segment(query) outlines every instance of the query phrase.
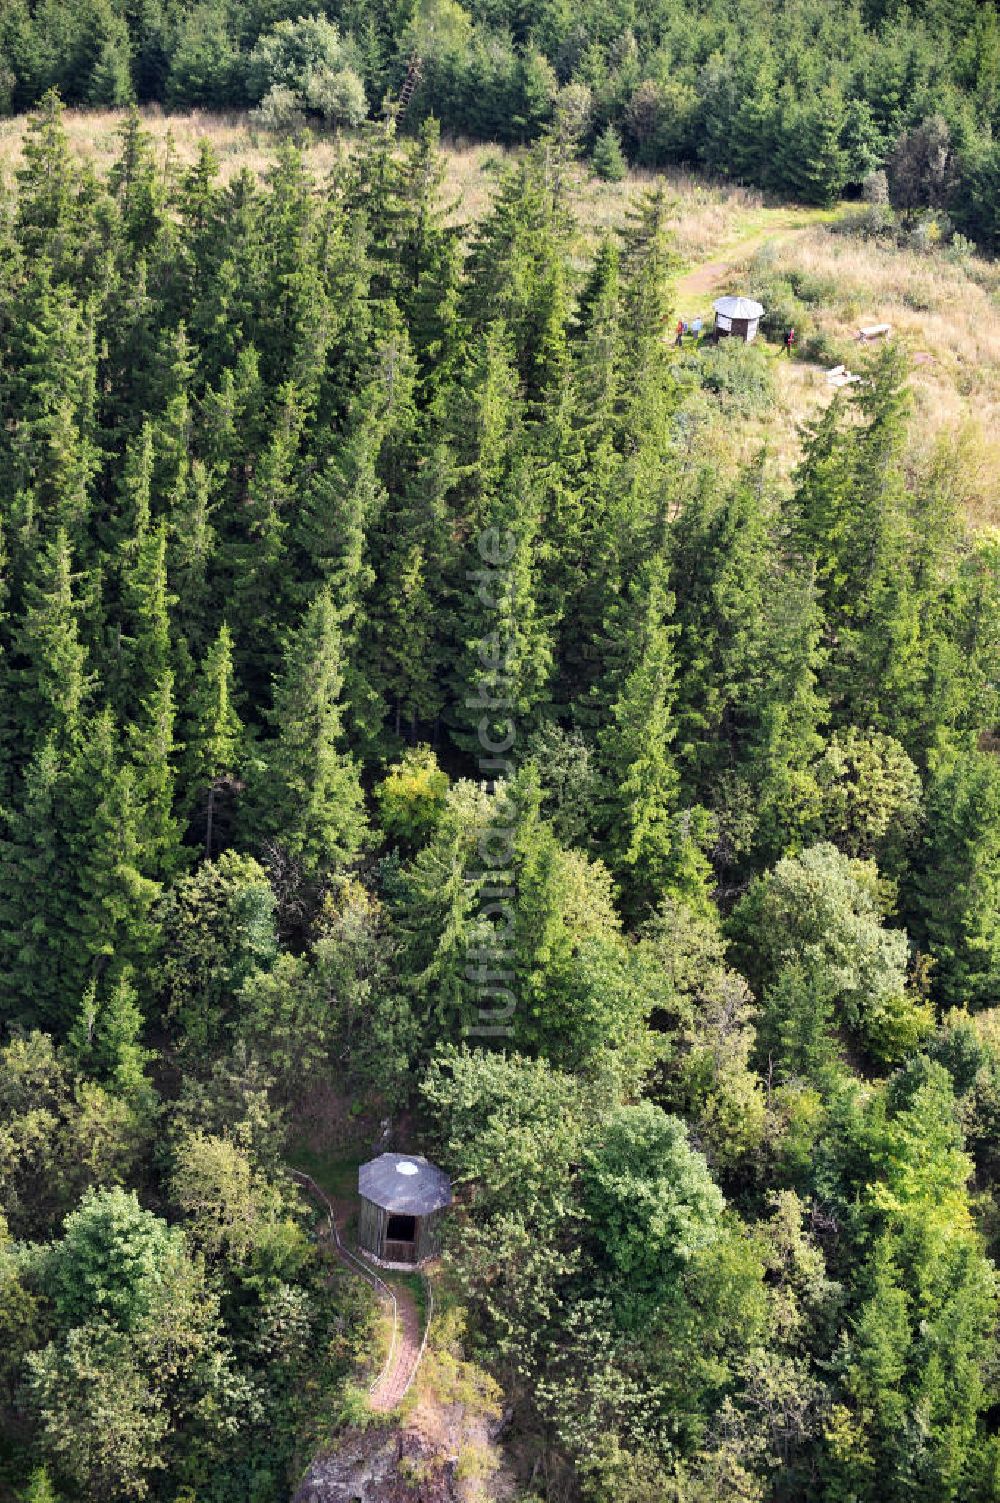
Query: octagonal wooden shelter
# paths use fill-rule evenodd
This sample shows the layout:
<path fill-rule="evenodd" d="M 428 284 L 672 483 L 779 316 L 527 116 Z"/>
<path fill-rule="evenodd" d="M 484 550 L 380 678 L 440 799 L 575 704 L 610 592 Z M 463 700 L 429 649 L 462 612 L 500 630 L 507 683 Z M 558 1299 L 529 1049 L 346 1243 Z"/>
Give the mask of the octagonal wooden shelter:
<path fill-rule="evenodd" d="M 406 1268 L 421 1264 L 440 1253 L 440 1219 L 452 1200 L 451 1184 L 447 1174 L 420 1155 L 383 1153 L 359 1168 L 360 1209 L 358 1231 L 358 1245 L 370 1258 L 384 1266 Z"/>
<path fill-rule="evenodd" d="M 716 339 L 723 337 L 737 337 L 749 344 L 756 336 L 760 320 L 765 310 L 759 302 L 749 298 L 733 296 L 725 296 L 716 300 L 713 305 L 716 317 L 714 331 Z"/>

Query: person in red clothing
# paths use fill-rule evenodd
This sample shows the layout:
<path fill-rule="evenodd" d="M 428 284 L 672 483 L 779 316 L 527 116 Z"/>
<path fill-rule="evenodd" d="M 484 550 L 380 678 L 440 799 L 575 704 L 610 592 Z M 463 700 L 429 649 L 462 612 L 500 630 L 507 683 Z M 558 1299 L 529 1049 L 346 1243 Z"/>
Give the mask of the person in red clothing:
<path fill-rule="evenodd" d="M 784 337 L 784 349 L 790 357 L 795 339 L 795 331 L 794 326 L 790 326 L 787 330 Z"/>
<path fill-rule="evenodd" d="M 676 335 L 675 344 L 678 348 L 681 346 L 684 332 L 686 327 L 684 321 L 679 319 L 676 328 Z"/>

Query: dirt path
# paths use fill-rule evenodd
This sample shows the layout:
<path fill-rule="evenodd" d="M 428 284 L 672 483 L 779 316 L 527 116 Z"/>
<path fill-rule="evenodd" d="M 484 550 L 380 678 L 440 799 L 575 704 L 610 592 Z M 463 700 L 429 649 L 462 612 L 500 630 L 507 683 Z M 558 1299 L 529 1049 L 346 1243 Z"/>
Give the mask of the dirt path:
<path fill-rule="evenodd" d="M 734 268 L 745 263 L 756 250 L 769 241 L 784 241 L 829 220 L 833 216 L 829 210 L 803 208 L 786 208 L 762 212 L 766 217 L 753 231 L 717 248 L 712 260 L 700 263 L 680 276 L 674 286 L 678 309 L 683 304 L 696 304 L 699 299 L 708 299 L 712 293 L 718 291 L 730 276 Z M 686 306 L 681 310 L 685 315 L 696 310 Z"/>
<path fill-rule="evenodd" d="M 345 1203 L 332 1201 L 311 1176 L 294 1169 L 290 1172 L 320 1203 L 326 1212 L 331 1248 L 342 1264 L 353 1274 L 363 1278 L 375 1289 L 389 1324 L 389 1345 L 385 1365 L 369 1389 L 369 1403 L 374 1412 L 387 1413 L 397 1407 L 409 1390 L 423 1354 L 433 1306 L 428 1304 L 426 1321 L 422 1322 L 416 1299 L 409 1288 L 399 1280 L 389 1284 L 370 1268 L 344 1243 L 341 1232 L 352 1208 Z M 428 1300 L 433 1298 L 427 1284 Z"/>
<path fill-rule="evenodd" d="M 386 1413 L 397 1407 L 408 1391 L 422 1356 L 424 1333 L 416 1300 L 410 1290 L 400 1283 L 393 1287 L 396 1305 L 395 1341 L 389 1361 L 370 1393 L 370 1403 L 372 1410 L 378 1413 Z"/>

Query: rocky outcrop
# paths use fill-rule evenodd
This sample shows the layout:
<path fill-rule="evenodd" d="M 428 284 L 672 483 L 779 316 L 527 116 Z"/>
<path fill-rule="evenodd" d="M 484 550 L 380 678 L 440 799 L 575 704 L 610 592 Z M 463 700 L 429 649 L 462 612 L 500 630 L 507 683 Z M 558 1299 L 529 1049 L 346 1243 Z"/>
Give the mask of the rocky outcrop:
<path fill-rule="evenodd" d="M 467 1495 L 457 1478 L 457 1457 L 445 1455 L 416 1431 L 378 1429 L 361 1432 L 346 1438 L 337 1451 L 313 1461 L 295 1494 L 292 1503 L 464 1503 Z"/>

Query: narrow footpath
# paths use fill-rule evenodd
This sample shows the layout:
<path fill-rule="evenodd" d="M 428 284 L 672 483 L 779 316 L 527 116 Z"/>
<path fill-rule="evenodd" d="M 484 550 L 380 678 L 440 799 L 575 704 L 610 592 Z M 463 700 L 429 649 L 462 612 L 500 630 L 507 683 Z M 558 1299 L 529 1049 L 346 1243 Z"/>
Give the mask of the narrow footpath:
<path fill-rule="evenodd" d="M 292 1168 L 291 1174 L 321 1205 L 326 1215 L 331 1248 L 342 1264 L 352 1273 L 368 1282 L 378 1295 L 391 1330 L 385 1364 L 369 1389 L 369 1399 L 372 1410 L 377 1413 L 389 1413 L 399 1405 L 409 1390 L 423 1355 L 432 1312 L 429 1285 L 426 1322 L 422 1324 L 417 1302 L 409 1288 L 401 1282 L 388 1283 L 346 1246 L 338 1222 L 337 1209 L 312 1177 Z"/>
<path fill-rule="evenodd" d="M 370 1392 L 370 1402 L 372 1410 L 379 1413 L 389 1412 L 400 1404 L 408 1391 L 415 1375 L 423 1352 L 424 1334 L 416 1301 L 410 1290 L 398 1283 L 394 1288 L 396 1312 L 395 1339 L 390 1358 Z"/>

